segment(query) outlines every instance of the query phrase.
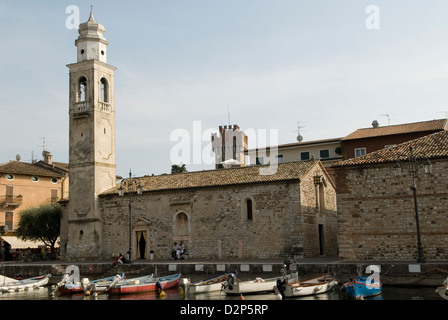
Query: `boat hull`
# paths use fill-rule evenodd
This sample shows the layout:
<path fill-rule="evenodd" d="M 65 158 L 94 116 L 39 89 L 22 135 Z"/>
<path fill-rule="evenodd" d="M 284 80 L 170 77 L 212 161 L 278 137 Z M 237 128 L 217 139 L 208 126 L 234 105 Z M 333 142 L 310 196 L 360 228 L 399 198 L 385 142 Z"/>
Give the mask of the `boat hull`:
<path fill-rule="evenodd" d="M 229 295 L 253 294 L 262 293 L 273 292 L 278 280 L 283 280 L 283 277 L 275 277 L 277 278 L 261 279 L 259 278 L 255 280 L 251 281 L 247 281 L 235 282 L 232 287 L 226 286 L 223 291 Z M 297 273 L 287 276 L 288 281 L 297 281 Z"/>
<path fill-rule="evenodd" d="M 293 286 L 295 285 L 287 285 L 284 293 L 285 297 L 294 297 L 314 295 L 318 294 L 325 293 L 331 290 L 337 285 L 337 280 L 333 280 L 326 283 L 311 286 L 301 285 Z"/>
<path fill-rule="evenodd" d="M 215 284 L 199 285 L 191 285 L 188 290 L 188 292 L 193 294 L 200 293 L 205 293 L 221 291 L 222 287 L 222 284 L 220 283 L 213 283 Z"/>
<path fill-rule="evenodd" d="M 345 289 L 347 295 L 352 298 L 359 299 L 367 298 L 377 296 L 382 294 L 382 283 L 372 280 L 368 277 L 363 277 L 363 276 L 356 279 L 346 283 L 343 286 L 344 291 Z"/>
<path fill-rule="evenodd" d="M 119 283 L 109 289 L 108 292 L 110 294 L 128 294 L 155 291 L 161 288 L 162 290 L 172 288 L 179 286 L 181 279 L 181 273 L 172 276 L 162 277 L 158 279 L 151 279 L 151 281 L 142 283 L 133 282 L 132 279 L 124 283 Z"/>
<path fill-rule="evenodd" d="M 22 291 L 37 288 L 44 286 L 49 282 L 49 278 L 51 277 L 51 273 L 46 275 L 40 276 L 23 280 L 19 280 L 9 283 L 2 285 L 0 285 L 0 292 L 6 293 L 7 292 Z"/>
<path fill-rule="evenodd" d="M 228 278 L 228 277 L 235 276 L 236 278 L 237 272 L 233 271 L 228 273 L 223 274 L 210 278 L 186 284 L 186 291 L 193 294 L 200 293 L 205 293 L 221 291 L 223 289 L 223 285 Z"/>

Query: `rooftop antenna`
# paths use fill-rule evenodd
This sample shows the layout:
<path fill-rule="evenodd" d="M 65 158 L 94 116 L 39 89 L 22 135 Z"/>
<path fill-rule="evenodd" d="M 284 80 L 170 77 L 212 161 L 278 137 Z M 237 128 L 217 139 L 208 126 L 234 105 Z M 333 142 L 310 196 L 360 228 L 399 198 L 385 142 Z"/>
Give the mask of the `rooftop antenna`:
<path fill-rule="evenodd" d="M 388 121 L 388 126 L 390 126 L 390 120 L 394 120 L 395 119 L 391 119 L 389 114 L 380 114 L 383 116 L 387 117 Z"/>
<path fill-rule="evenodd" d="M 300 129 L 306 127 L 304 126 L 300 126 L 300 122 L 297 122 L 297 129 L 298 127 L 297 131 L 293 131 L 293 132 L 297 132 L 298 134 L 296 138 L 298 142 L 302 142 L 303 141 L 303 137 L 300 133 Z"/>
<path fill-rule="evenodd" d="M 390 115 L 388 114 L 380 114 L 383 116 L 387 117 L 388 121 L 388 126 L 390 126 Z"/>
<path fill-rule="evenodd" d="M 48 146 L 50 145 L 46 145 L 45 141 L 45 137 L 40 137 L 38 138 L 43 140 L 42 146 L 41 144 L 40 148 L 41 146 L 44 152 L 45 151 L 47 146 Z"/>
<path fill-rule="evenodd" d="M 24 161 L 28 161 L 33 164 L 34 163 L 37 161 L 34 159 L 34 151 L 31 151 L 31 160 L 26 160 Z"/>

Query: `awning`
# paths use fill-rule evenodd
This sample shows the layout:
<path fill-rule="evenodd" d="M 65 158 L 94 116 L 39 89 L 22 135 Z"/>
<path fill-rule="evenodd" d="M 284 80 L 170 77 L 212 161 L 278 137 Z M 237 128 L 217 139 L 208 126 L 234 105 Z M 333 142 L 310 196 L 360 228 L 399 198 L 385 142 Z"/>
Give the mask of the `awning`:
<path fill-rule="evenodd" d="M 17 249 L 38 248 L 44 248 L 46 247 L 44 243 L 42 242 L 24 241 L 16 237 L 12 236 L 0 236 L 0 239 L 10 244 L 12 249 Z"/>

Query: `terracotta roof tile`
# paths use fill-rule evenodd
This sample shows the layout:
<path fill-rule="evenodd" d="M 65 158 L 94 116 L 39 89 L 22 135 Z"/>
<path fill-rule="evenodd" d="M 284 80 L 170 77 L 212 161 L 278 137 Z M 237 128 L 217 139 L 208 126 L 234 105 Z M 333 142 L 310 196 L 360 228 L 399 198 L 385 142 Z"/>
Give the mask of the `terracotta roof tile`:
<path fill-rule="evenodd" d="M 0 164 L 0 173 L 8 173 L 15 174 L 32 175 L 43 176 L 54 177 L 58 177 L 63 176 L 62 170 L 55 170 L 41 166 L 39 163 L 33 164 L 17 161 L 10 161 L 6 163 Z"/>
<path fill-rule="evenodd" d="M 410 155 L 410 146 L 412 146 L 413 154 L 416 159 L 448 158 L 448 131 L 442 131 L 400 144 L 394 147 L 383 149 L 369 153 L 363 156 L 350 159 L 336 163 L 331 167 L 339 167 L 356 165 L 360 165 L 380 163 L 393 162 L 397 161 L 408 160 Z"/>
<path fill-rule="evenodd" d="M 374 137 L 390 135 L 403 134 L 415 132 L 436 131 L 447 130 L 447 119 L 438 119 L 440 120 L 425 121 L 421 122 L 411 123 L 396 125 L 386 126 L 374 128 L 373 127 L 360 129 L 357 130 L 343 138 L 342 140 L 347 140 L 367 138 Z"/>
<path fill-rule="evenodd" d="M 260 183 L 293 180 L 299 180 L 320 160 L 311 160 L 309 161 L 304 161 L 278 164 L 277 173 L 270 175 L 264 175 L 260 174 L 260 168 L 269 168 L 269 165 L 259 166 L 250 166 L 244 167 L 201 171 L 173 174 L 167 174 L 155 176 L 149 176 L 139 177 L 144 192 L 152 191 L 197 188 Z M 120 184 L 117 184 L 117 186 L 101 194 L 103 195 L 110 194 L 117 194 Z"/>

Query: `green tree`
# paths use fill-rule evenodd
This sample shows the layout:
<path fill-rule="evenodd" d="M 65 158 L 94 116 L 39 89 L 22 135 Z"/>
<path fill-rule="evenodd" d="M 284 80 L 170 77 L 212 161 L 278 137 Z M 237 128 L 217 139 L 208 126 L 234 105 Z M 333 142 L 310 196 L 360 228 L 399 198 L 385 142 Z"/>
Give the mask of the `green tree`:
<path fill-rule="evenodd" d="M 176 165 L 172 165 L 171 168 L 171 172 L 172 174 L 176 173 L 180 173 L 187 172 L 187 170 L 185 164 L 180 165 L 182 166 Z"/>
<path fill-rule="evenodd" d="M 44 204 L 39 206 L 26 209 L 20 212 L 20 220 L 15 235 L 23 240 L 40 241 L 51 248 L 51 252 L 55 254 L 55 245 L 60 233 L 60 223 L 62 212 L 61 208 L 59 204 Z"/>

